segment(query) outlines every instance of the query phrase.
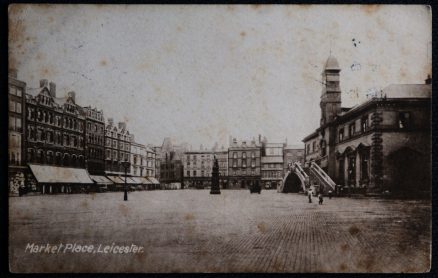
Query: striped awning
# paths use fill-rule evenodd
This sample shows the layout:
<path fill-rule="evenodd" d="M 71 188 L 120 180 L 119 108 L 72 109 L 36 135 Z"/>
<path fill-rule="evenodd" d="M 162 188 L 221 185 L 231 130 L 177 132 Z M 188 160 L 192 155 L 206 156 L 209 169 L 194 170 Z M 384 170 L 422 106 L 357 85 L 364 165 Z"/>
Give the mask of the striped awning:
<path fill-rule="evenodd" d="M 113 184 L 113 182 L 106 177 L 104 176 L 94 175 L 90 175 L 91 179 L 97 184 L 104 185 Z"/>
<path fill-rule="evenodd" d="M 29 164 L 29 168 L 30 168 L 38 183 L 58 183 L 81 184 L 94 184 L 90 177 L 86 169 L 74 168 L 53 166 L 32 164 Z"/>
<path fill-rule="evenodd" d="M 109 179 L 114 183 L 117 184 L 123 184 L 125 183 L 124 179 L 120 178 L 122 177 L 116 176 L 105 176 Z"/>
<path fill-rule="evenodd" d="M 160 184 L 158 180 L 156 178 L 152 177 L 147 177 L 148 181 L 149 179 L 151 183 L 154 184 Z"/>

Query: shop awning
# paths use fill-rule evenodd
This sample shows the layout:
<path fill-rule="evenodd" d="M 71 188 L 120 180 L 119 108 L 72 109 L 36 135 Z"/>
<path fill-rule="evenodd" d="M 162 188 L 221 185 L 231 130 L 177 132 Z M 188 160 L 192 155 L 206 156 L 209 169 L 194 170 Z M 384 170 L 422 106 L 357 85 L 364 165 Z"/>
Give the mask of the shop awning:
<path fill-rule="evenodd" d="M 104 176 L 92 175 L 90 175 L 91 178 L 96 184 L 103 185 L 113 184 L 113 182 Z"/>
<path fill-rule="evenodd" d="M 90 177 L 86 169 L 63 167 L 43 165 L 29 164 L 29 168 L 30 168 L 38 183 L 58 183 L 81 184 L 94 184 Z"/>
<path fill-rule="evenodd" d="M 142 184 L 152 184 L 152 182 L 148 179 L 145 177 L 140 177 L 139 179 L 141 180 Z"/>
<path fill-rule="evenodd" d="M 125 182 L 124 177 L 123 179 L 117 176 L 105 176 L 109 179 L 114 183 L 117 184 L 124 184 Z"/>
<path fill-rule="evenodd" d="M 146 178 L 152 182 L 152 184 L 160 184 L 158 180 L 156 178 L 152 177 L 148 177 Z"/>
<path fill-rule="evenodd" d="M 139 177 L 129 177 L 128 182 L 129 184 L 129 180 L 130 178 L 133 182 L 131 183 L 138 184 L 142 184 L 142 183 Z"/>

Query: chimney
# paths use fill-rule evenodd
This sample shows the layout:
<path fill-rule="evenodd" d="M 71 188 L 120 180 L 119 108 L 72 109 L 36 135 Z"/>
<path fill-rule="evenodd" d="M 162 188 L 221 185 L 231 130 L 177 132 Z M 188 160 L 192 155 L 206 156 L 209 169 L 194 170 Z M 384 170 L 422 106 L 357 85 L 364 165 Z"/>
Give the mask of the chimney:
<path fill-rule="evenodd" d="M 74 91 L 70 91 L 69 93 L 68 91 L 68 95 L 67 93 L 68 97 L 72 98 L 73 101 L 76 102 L 75 99 L 75 92 Z"/>
<path fill-rule="evenodd" d="M 17 75 L 18 75 L 17 73 L 17 69 L 13 68 L 10 68 L 8 72 L 8 76 L 13 78 L 17 79 Z"/>
<path fill-rule="evenodd" d="M 48 87 L 48 80 L 46 79 L 41 79 L 40 82 L 40 88 Z"/>
<path fill-rule="evenodd" d="M 124 122 L 119 122 L 118 124 L 118 128 L 121 130 L 126 130 L 126 123 Z"/>
<path fill-rule="evenodd" d="M 108 124 L 112 126 L 114 125 L 114 122 L 113 118 L 108 118 Z"/>
<path fill-rule="evenodd" d="M 258 142 L 261 143 L 261 134 L 259 134 L 258 137 Z"/>
<path fill-rule="evenodd" d="M 432 79 L 430 74 L 429 73 L 426 80 L 425 78 L 425 84 L 431 84 L 432 83 Z"/>
<path fill-rule="evenodd" d="M 50 90 L 49 88 L 50 94 L 53 98 L 56 98 L 56 83 L 52 82 L 50 82 L 49 84 Z"/>

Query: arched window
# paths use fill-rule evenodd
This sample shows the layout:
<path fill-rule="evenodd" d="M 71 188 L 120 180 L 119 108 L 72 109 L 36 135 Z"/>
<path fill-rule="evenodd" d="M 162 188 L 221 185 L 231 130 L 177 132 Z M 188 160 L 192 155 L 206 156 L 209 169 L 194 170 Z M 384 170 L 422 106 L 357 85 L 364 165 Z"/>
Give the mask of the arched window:
<path fill-rule="evenodd" d="M 56 155 L 56 159 L 55 164 L 61 166 L 62 164 L 62 154 L 59 152 L 57 152 Z"/>
<path fill-rule="evenodd" d="M 65 153 L 63 157 L 63 166 L 70 166 L 70 155 L 66 153 Z"/>
<path fill-rule="evenodd" d="M 37 162 L 43 164 L 44 162 L 44 154 L 43 150 L 39 149 L 41 150 L 38 150 L 37 155 Z"/>
<path fill-rule="evenodd" d="M 71 164 L 71 166 L 75 167 L 79 166 L 77 165 L 78 163 L 76 155 L 72 155 Z"/>

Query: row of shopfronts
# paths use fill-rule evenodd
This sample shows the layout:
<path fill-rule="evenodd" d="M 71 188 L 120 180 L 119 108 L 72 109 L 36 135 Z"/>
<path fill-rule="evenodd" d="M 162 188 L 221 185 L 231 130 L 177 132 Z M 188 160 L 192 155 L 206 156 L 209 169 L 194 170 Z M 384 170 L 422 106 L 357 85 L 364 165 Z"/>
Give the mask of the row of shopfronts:
<path fill-rule="evenodd" d="M 35 192 L 45 194 L 68 193 L 98 192 L 111 191 L 119 191 L 124 190 L 125 184 L 129 190 L 148 190 L 161 189 L 159 181 L 153 177 L 143 177 L 108 175 L 90 175 L 86 169 L 80 168 L 61 167 L 35 164 L 28 164 L 28 169 L 25 169 L 25 179 L 20 188 L 16 188 L 16 192 L 9 192 L 13 195 L 20 195 L 31 192 Z"/>

